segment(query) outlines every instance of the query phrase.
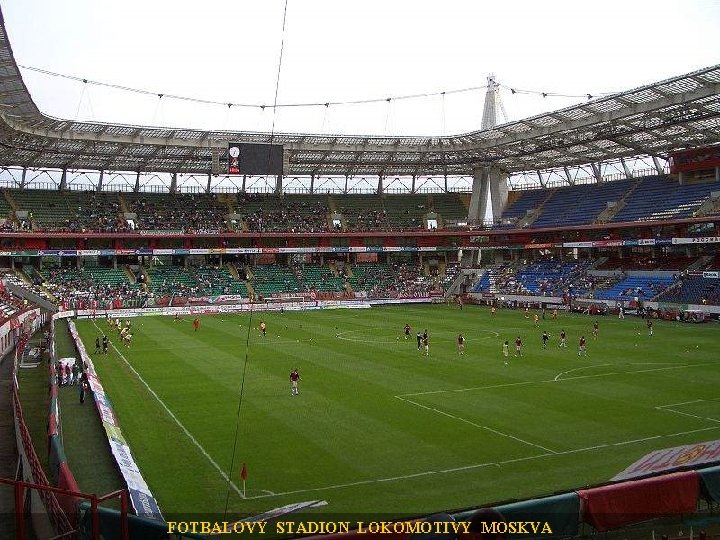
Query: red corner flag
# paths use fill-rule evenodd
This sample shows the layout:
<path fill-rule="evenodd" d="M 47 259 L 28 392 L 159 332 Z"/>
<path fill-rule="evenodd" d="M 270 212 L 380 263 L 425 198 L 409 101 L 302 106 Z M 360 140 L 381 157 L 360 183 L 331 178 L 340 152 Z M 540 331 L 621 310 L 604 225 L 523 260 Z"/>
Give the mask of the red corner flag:
<path fill-rule="evenodd" d="M 240 473 L 240 476 L 243 481 L 245 481 L 246 480 L 248 476 L 248 472 L 247 467 L 245 463 L 244 462 Z"/>

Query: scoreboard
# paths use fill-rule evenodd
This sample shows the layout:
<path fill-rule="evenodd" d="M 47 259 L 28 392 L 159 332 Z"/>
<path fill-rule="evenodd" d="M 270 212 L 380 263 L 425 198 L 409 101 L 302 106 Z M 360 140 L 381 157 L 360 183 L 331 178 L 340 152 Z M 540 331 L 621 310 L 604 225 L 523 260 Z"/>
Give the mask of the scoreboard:
<path fill-rule="evenodd" d="M 283 175 L 283 145 L 241 143 L 229 142 L 228 147 L 228 174 L 235 175 Z"/>

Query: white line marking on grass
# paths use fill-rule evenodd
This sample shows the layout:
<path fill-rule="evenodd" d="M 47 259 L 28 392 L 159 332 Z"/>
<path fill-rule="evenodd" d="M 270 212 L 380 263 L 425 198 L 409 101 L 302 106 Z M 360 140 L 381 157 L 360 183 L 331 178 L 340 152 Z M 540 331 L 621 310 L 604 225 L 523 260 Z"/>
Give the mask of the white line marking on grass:
<path fill-rule="evenodd" d="M 522 381 L 520 382 L 508 383 L 484 386 L 466 388 L 456 389 L 437 390 L 431 391 L 413 393 L 401 394 L 395 397 L 406 397 L 426 395 L 439 393 L 454 392 L 464 392 L 474 390 L 508 387 L 522 385 L 535 384 L 535 381 Z"/>
<path fill-rule="evenodd" d="M 577 371 L 594 368 L 597 367 L 603 367 L 613 365 L 611 364 L 594 364 L 592 365 L 579 367 L 559 373 L 555 376 L 554 381 L 557 381 L 561 379 L 562 375 Z"/>
<path fill-rule="evenodd" d="M 720 423 L 720 419 L 709 417 L 705 417 L 685 412 L 679 411 L 675 409 L 666 407 L 655 407 L 657 410 L 661 410 L 667 412 L 669 412 L 684 416 L 689 417 L 695 418 L 701 420 L 705 420 L 717 423 Z"/>
<path fill-rule="evenodd" d="M 468 424 L 473 426 L 519 442 L 529 446 L 532 446 L 553 454 L 558 453 L 541 445 L 530 442 L 510 434 L 502 432 L 491 427 L 479 424 L 469 420 L 446 412 L 439 409 L 420 404 L 412 400 L 397 396 L 395 396 L 396 398 L 422 408 Z"/>
<path fill-rule="evenodd" d="M 111 346 L 143 385 L 145 386 L 147 390 L 158 402 L 178 426 L 199 450 L 202 454 L 219 473 L 224 480 L 231 486 L 241 498 L 245 498 L 240 488 L 231 481 L 227 475 L 180 421 L 157 394 L 142 377 L 115 345 L 114 343 L 110 342 Z M 94 325 L 99 332 L 101 330 L 93 320 Z"/>
<path fill-rule="evenodd" d="M 622 375 L 651 372 L 680 369 L 700 367 L 711 365 L 717 365 L 717 361 L 701 363 L 674 365 L 667 367 L 646 369 L 621 372 L 612 372 L 568 377 L 557 379 L 550 379 L 534 381 L 523 381 L 493 385 L 472 387 L 456 389 L 448 389 L 402 394 L 395 397 L 409 397 L 422 395 L 455 392 L 461 392 L 525 385 L 534 384 L 557 383 L 569 381 L 610 376 L 615 375 Z"/>
<path fill-rule="evenodd" d="M 696 399 L 698 400 L 694 400 L 683 402 L 675 403 L 663 405 L 659 405 L 655 407 L 656 409 L 660 409 L 672 407 L 689 404 L 692 404 L 705 401 L 704 399 Z"/>
<path fill-rule="evenodd" d="M 620 442 L 616 443 L 613 443 L 613 446 L 619 446 L 636 443 L 637 442 L 642 442 L 655 439 L 661 438 L 663 436 L 657 435 L 659 436 L 654 436 L 627 441 Z"/>
<path fill-rule="evenodd" d="M 345 488 L 380 483 L 399 481 L 427 476 L 452 473 L 488 467 L 496 467 L 548 457 L 553 457 L 595 450 L 611 446 L 617 446 L 625 444 L 631 444 L 657 438 L 669 438 L 704 431 L 720 429 L 720 425 L 683 432 L 663 435 L 629 441 L 621 441 L 617 443 L 610 443 L 560 452 L 539 454 L 495 462 L 486 462 L 445 469 L 425 471 L 401 476 L 365 480 L 341 484 L 335 484 L 311 488 L 293 490 L 265 495 L 249 496 L 246 500 L 251 500 L 282 496 L 303 494 L 307 493 Z"/>

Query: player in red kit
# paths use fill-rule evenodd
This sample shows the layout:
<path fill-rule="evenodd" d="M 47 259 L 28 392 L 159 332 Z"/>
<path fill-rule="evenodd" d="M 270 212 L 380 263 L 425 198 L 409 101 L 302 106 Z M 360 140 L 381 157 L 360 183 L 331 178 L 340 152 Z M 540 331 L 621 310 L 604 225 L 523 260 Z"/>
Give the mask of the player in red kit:
<path fill-rule="evenodd" d="M 198 330 L 200 326 L 200 322 L 199 318 L 196 317 L 193 321 L 194 332 Z"/>
<path fill-rule="evenodd" d="M 299 384 L 300 376 L 298 371 L 296 367 L 290 372 L 291 392 L 291 396 L 299 395 L 298 382 Z"/>
<path fill-rule="evenodd" d="M 522 356 L 522 348 L 523 344 L 521 339 L 519 335 L 515 341 L 516 351 L 515 356 Z"/>
<path fill-rule="evenodd" d="M 584 335 L 580 338 L 579 345 L 578 356 L 582 355 L 586 355 L 586 339 Z"/>

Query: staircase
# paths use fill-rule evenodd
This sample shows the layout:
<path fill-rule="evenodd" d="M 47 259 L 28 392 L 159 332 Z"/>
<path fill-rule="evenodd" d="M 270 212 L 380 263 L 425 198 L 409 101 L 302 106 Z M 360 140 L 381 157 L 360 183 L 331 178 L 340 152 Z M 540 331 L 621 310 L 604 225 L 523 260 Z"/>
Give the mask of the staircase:
<path fill-rule="evenodd" d="M 226 266 L 230 274 L 233 278 L 237 280 L 241 280 L 239 273 L 235 265 L 229 262 Z"/>
<path fill-rule="evenodd" d="M 132 210 L 128 204 L 127 201 L 121 191 L 118 193 L 119 205 L 122 213 L 133 213 Z"/>
<path fill-rule="evenodd" d="M 20 209 L 16 202 L 12 196 L 9 190 L 3 190 L 3 194 L 6 200 L 14 212 L 15 211 L 20 210 Z"/>
<path fill-rule="evenodd" d="M 469 193 L 458 193 L 458 196 L 460 200 L 465 208 L 466 212 L 466 216 L 469 212 L 471 196 Z"/>
<path fill-rule="evenodd" d="M 246 286 L 248 291 L 248 297 L 253 300 L 257 297 L 256 296 L 255 290 L 250 279 L 249 278 L 246 282 Z"/>
<path fill-rule="evenodd" d="M 20 279 L 27 285 L 30 286 L 32 285 L 32 281 L 25 271 L 24 270 L 19 268 L 15 268 L 15 275 Z"/>
<path fill-rule="evenodd" d="M 528 226 L 535 222 L 539 218 L 542 213 L 544 207 L 547 203 L 552 197 L 555 193 L 556 189 L 550 190 L 550 192 L 537 207 L 524 217 L 520 218 L 516 224 L 516 228 L 523 228 Z"/>
<path fill-rule="evenodd" d="M 686 271 L 690 272 L 698 270 L 702 270 L 702 269 L 707 267 L 713 260 L 715 256 L 706 256 L 708 255 L 700 257 L 693 263 L 686 268 Z"/>
<path fill-rule="evenodd" d="M 718 213 L 720 210 L 720 196 L 713 197 L 712 195 L 705 200 L 695 213 L 696 216 L 699 217 Z"/>
<path fill-rule="evenodd" d="M 623 196 L 620 200 L 616 201 L 615 207 L 607 208 L 600 213 L 594 221 L 595 224 L 602 224 L 610 222 L 614 217 L 618 213 L 626 206 L 626 201 L 638 187 L 641 183 L 641 181 L 637 181 Z"/>
<path fill-rule="evenodd" d="M 128 265 L 124 265 L 123 269 L 130 283 L 135 284 L 136 282 L 136 277 L 135 275 Z"/>

